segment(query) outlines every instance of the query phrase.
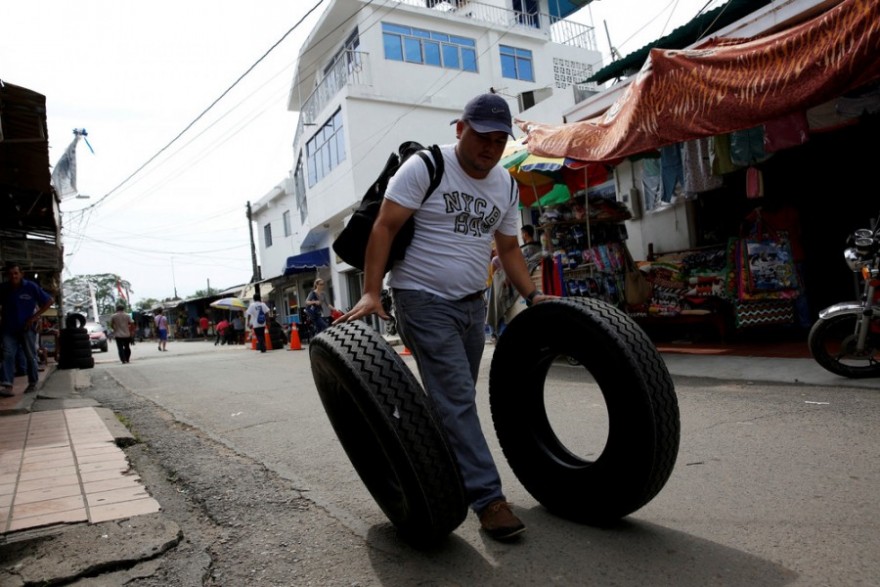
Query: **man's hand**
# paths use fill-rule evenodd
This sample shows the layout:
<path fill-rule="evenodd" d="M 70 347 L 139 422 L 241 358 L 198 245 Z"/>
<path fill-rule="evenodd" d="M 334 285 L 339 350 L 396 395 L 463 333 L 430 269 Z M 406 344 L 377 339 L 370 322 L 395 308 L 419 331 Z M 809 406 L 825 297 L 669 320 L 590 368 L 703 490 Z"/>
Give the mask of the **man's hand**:
<path fill-rule="evenodd" d="M 381 303 L 381 296 L 365 293 L 353 308 L 334 321 L 333 324 L 352 321 L 369 315 L 376 314 L 381 318 L 388 321 L 390 317 L 385 311 Z"/>

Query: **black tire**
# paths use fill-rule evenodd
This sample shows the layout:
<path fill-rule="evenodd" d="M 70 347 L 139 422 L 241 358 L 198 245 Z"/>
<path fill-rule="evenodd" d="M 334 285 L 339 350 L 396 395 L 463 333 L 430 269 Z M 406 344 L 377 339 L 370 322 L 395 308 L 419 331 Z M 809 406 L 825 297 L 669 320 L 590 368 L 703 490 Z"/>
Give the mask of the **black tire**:
<path fill-rule="evenodd" d="M 819 319 L 811 328 L 808 339 L 808 345 L 813 358 L 824 368 L 832 373 L 850 378 L 867 378 L 880 376 L 880 336 L 869 331 L 865 350 L 859 353 L 855 351 L 857 322 L 860 316 L 853 314 L 843 314 L 824 319 Z M 877 321 L 872 321 L 872 326 L 876 325 Z"/>
<path fill-rule="evenodd" d="M 458 527 L 466 517 L 468 505 L 457 465 L 431 401 L 413 375 L 394 350 L 381 336 L 363 322 L 355 321 L 330 327 L 314 338 L 308 346 L 313 376 L 322 402 L 338 438 L 366 487 L 403 538 L 419 547 L 437 543 Z"/>
<path fill-rule="evenodd" d="M 80 369 L 89 369 L 94 368 L 95 362 L 93 357 L 88 357 L 75 361 L 75 366 Z"/>
<path fill-rule="evenodd" d="M 83 344 L 90 345 L 90 340 L 88 332 L 83 328 L 72 328 L 70 329 L 63 329 L 60 331 L 59 344 Z"/>
<path fill-rule="evenodd" d="M 89 348 L 73 348 L 69 349 L 63 349 L 62 354 L 67 357 L 72 361 L 76 361 L 88 358 L 92 356 L 92 350 Z"/>
<path fill-rule="evenodd" d="M 108 352 L 108 345 L 107 341 L 104 341 L 100 346 L 100 350 L 103 352 Z"/>
<path fill-rule="evenodd" d="M 661 356 L 642 329 L 623 312 L 603 302 L 587 298 L 545 301 L 520 313 L 510 323 L 496 345 L 490 373 L 490 402 L 492 417 L 500 445 L 515 475 L 535 499 L 557 515 L 583 523 L 606 524 L 633 512 L 650 501 L 662 489 L 674 468 L 680 440 L 679 412 L 673 383 Z M 545 403 L 545 381 L 554 359 L 563 356 L 575 358 L 592 376 L 606 404 L 609 430 L 604 448 L 594 461 L 574 454 L 553 431 Z"/>
<path fill-rule="evenodd" d="M 76 358 L 66 357 L 63 353 L 59 359 L 58 368 L 63 370 L 70 369 L 89 369 L 94 367 L 94 358 L 90 356 L 86 358 Z"/>
<path fill-rule="evenodd" d="M 65 327 L 68 329 L 82 329 L 87 321 L 85 316 L 81 314 L 77 313 L 73 313 L 66 316 L 65 321 Z"/>

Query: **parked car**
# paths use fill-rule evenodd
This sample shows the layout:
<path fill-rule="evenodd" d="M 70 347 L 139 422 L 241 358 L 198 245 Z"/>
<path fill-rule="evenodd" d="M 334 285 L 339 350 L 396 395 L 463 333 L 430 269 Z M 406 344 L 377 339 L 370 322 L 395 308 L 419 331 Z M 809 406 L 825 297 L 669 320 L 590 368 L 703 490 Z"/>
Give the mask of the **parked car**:
<path fill-rule="evenodd" d="M 87 322 L 84 327 L 89 334 L 91 349 L 99 349 L 103 352 L 108 352 L 108 335 L 104 326 L 96 322 Z"/>

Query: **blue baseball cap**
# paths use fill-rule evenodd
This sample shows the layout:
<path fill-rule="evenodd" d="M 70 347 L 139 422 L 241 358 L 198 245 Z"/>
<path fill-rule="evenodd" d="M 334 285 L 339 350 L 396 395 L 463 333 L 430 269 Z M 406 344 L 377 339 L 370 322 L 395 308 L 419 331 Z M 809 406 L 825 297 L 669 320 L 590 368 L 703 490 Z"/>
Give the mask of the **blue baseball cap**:
<path fill-rule="evenodd" d="M 489 93 L 476 96 L 466 104 L 462 116 L 452 122 L 465 121 L 479 134 L 500 131 L 514 137 L 512 129 L 512 119 L 509 107 L 505 99 L 496 94 Z"/>

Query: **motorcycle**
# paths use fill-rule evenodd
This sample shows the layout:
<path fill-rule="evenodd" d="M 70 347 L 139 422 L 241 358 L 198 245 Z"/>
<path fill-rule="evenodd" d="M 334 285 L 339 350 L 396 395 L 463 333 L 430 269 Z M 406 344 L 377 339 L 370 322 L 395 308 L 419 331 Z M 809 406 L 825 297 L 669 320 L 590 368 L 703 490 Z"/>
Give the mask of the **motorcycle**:
<path fill-rule="evenodd" d="M 880 242 L 880 219 L 869 229 L 858 229 L 851 235 L 844 253 L 845 262 L 856 275 L 857 291 L 861 292 L 860 300 L 835 304 L 820 311 L 818 320 L 811 329 L 808 339 L 809 348 L 814 359 L 825 369 L 835 374 L 851 378 L 864 378 L 880 376 L 880 304 Z"/>

